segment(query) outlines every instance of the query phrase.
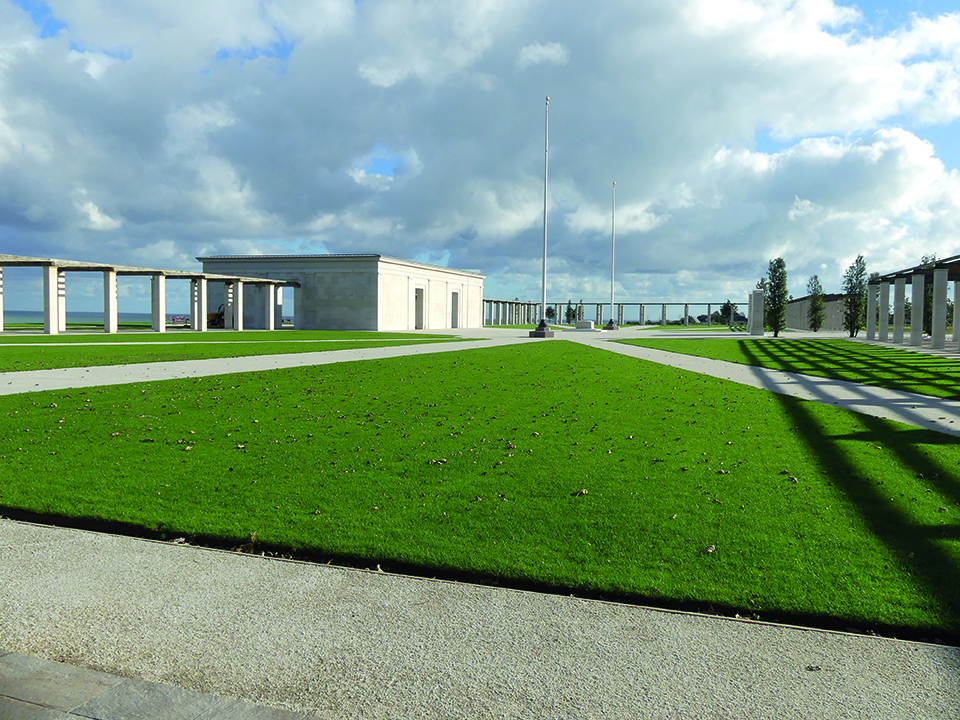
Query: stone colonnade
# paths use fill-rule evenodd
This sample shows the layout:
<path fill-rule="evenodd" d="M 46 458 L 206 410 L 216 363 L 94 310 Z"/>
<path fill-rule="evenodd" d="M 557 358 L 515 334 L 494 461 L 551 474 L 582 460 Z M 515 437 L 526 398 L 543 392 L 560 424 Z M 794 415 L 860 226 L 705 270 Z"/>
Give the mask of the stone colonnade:
<path fill-rule="evenodd" d="M 925 272 L 902 273 L 868 286 L 867 307 L 866 339 L 904 345 L 906 325 L 906 287 L 908 279 L 911 287 L 911 306 L 910 331 L 907 344 L 911 346 L 921 346 L 923 341 L 925 286 L 931 274 L 929 270 Z M 932 271 L 933 294 L 930 343 L 931 349 L 946 349 L 947 303 L 950 269 L 946 267 L 935 267 Z M 953 312 L 951 341 L 960 342 L 960 280 L 953 280 Z M 891 284 L 893 288 L 893 333 L 890 339 L 890 294 Z"/>
<path fill-rule="evenodd" d="M 282 287 L 293 283 L 268 279 L 229 277 L 218 275 L 100 265 L 89 263 L 0 255 L 0 332 L 4 331 L 3 316 L 4 301 L 3 266 L 39 267 L 42 273 L 43 293 L 44 334 L 55 335 L 66 330 L 67 284 L 67 273 L 72 271 L 85 272 L 101 272 L 103 279 L 104 333 L 118 333 L 119 307 L 117 285 L 118 275 L 151 277 L 151 329 L 156 332 L 166 332 L 166 283 L 168 279 L 185 279 L 190 281 L 190 329 L 202 332 L 208 329 L 207 285 L 211 282 L 223 282 L 228 300 L 224 309 L 225 328 L 243 331 L 243 287 L 245 283 L 257 287 L 264 306 L 262 329 L 273 330 L 282 325 Z"/>
<path fill-rule="evenodd" d="M 485 326 L 525 325 L 536 324 L 540 321 L 540 303 L 534 302 L 490 300 L 484 299 L 484 307 L 483 322 Z M 616 325 L 623 326 L 627 320 L 628 309 L 635 309 L 636 313 L 630 313 L 641 326 L 646 323 L 648 305 L 659 309 L 659 324 L 667 325 L 667 307 L 683 307 L 682 325 L 689 325 L 690 307 L 706 307 L 707 325 L 714 324 L 712 318 L 714 308 L 720 309 L 724 302 L 710 303 L 615 303 Z M 580 302 L 569 304 L 574 310 L 573 322 L 584 321 L 586 315 L 585 308 L 593 305 L 595 316 L 594 322 L 599 326 L 605 324 L 610 318 L 610 303 L 587 303 Z M 555 309 L 554 323 L 566 323 L 566 311 L 569 303 L 548 303 L 546 307 Z"/>

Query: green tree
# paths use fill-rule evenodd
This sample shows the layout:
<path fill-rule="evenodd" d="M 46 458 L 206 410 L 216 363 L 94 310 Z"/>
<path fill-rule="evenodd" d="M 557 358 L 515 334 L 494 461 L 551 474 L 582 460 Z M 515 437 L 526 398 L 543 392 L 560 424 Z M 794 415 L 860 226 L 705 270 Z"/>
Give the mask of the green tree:
<path fill-rule="evenodd" d="M 786 312 L 788 299 L 787 280 L 787 272 L 784 259 L 780 257 L 769 261 L 765 298 L 765 310 L 769 306 L 764 324 L 772 329 L 774 337 L 778 337 L 779 333 L 786 328 Z M 766 300 L 769 296 L 769 304 Z"/>
<path fill-rule="evenodd" d="M 567 324 L 571 324 L 575 323 L 577 313 L 576 309 L 572 304 L 571 300 L 568 300 L 568 303 L 565 309 L 565 321 Z"/>
<path fill-rule="evenodd" d="M 807 293 L 809 294 L 808 317 L 807 317 L 810 328 L 815 332 L 822 328 L 825 321 L 825 305 L 824 292 L 821 284 L 818 275 L 814 275 L 809 280 L 807 284 Z"/>
<path fill-rule="evenodd" d="M 862 255 L 858 255 L 856 259 L 846 270 L 843 277 L 843 292 L 845 296 L 844 302 L 843 323 L 844 329 L 848 331 L 850 337 L 856 337 L 860 329 L 864 328 L 865 310 L 867 291 L 867 277 L 866 264 Z"/>
<path fill-rule="evenodd" d="M 737 312 L 737 305 L 733 303 L 728 299 L 721 306 L 718 319 L 720 324 L 725 324 L 732 325 L 735 320 Z"/>
<path fill-rule="evenodd" d="M 556 318 L 556 308 L 552 306 L 548 306 L 545 313 L 547 319 L 553 322 Z"/>

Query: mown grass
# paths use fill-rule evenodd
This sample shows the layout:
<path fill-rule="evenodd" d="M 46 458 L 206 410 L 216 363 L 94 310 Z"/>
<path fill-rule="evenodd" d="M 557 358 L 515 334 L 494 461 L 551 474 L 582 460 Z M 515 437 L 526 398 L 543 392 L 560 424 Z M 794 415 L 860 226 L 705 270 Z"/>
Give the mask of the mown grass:
<path fill-rule="evenodd" d="M 16 341 L 0 345 L 0 372 L 188 360 L 329 351 L 445 342 L 459 339 L 448 336 L 441 336 L 364 333 L 329 333 L 330 337 L 317 337 L 317 333 L 284 333 L 279 339 L 274 333 L 250 333 L 166 335 L 125 336 L 122 341 L 114 340 L 117 336 L 60 336 L 71 341 L 65 346 L 50 342 L 28 343 Z"/>
<path fill-rule="evenodd" d="M 887 346 L 872 345 L 841 339 L 807 340 L 780 338 L 731 340 L 675 339 L 651 339 L 625 340 L 629 344 L 743 364 L 854 382 L 868 385 L 944 398 L 960 398 L 960 367 L 955 360 L 908 351 Z"/>
<path fill-rule="evenodd" d="M 959 445 L 946 436 L 644 362 L 566 341 L 78 391 L 56 391 L 0 398 L 0 503 L 7 513 L 27 511 L 73 522 L 119 522 L 172 537 L 193 535 L 226 545 L 244 543 L 254 534 L 263 547 L 337 560 L 675 606 L 722 609 L 760 617 L 958 638 L 960 633 Z"/>

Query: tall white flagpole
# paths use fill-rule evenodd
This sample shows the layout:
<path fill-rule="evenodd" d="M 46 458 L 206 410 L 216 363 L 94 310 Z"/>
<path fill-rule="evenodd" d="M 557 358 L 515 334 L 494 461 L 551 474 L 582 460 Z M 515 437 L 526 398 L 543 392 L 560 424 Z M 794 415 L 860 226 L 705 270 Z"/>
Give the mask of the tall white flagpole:
<path fill-rule="evenodd" d="M 542 286 L 541 318 L 537 329 L 530 332 L 530 337 L 553 337 L 554 332 L 549 330 L 546 318 L 547 258 L 547 230 L 548 208 L 548 178 L 549 156 L 549 95 L 545 100 L 545 144 L 544 191 L 543 232 L 544 230 L 543 251 Z"/>
<path fill-rule="evenodd" d="M 613 184 L 612 209 L 612 238 L 611 261 L 611 289 L 610 312 L 610 319 L 605 329 L 610 330 L 615 330 L 619 329 L 616 323 L 615 314 L 615 222 L 616 200 L 616 180 Z"/>

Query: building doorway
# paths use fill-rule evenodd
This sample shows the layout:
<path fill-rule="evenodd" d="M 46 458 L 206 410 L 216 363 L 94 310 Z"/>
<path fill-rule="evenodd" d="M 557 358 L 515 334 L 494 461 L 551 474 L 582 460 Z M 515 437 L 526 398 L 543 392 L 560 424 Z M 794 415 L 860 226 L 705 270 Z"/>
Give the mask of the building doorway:
<path fill-rule="evenodd" d="M 452 292 L 451 299 L 451 328 L 459 328 L 459 292 Z"/>
<path fill-rule="evenodd" d="M 415 329 L 424 329 L 424 288 L 415 288 Z"/>

